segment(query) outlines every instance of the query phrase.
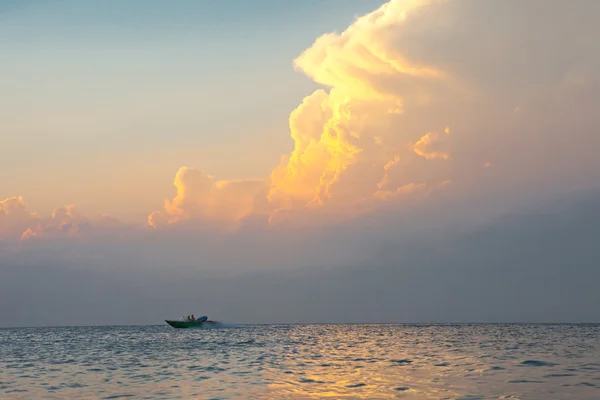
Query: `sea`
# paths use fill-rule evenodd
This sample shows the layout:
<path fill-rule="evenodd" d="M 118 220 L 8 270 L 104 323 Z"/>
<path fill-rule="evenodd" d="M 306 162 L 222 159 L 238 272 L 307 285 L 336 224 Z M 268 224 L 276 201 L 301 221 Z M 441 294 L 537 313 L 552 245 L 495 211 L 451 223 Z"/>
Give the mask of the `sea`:
<path fill-rule="evenodd" d="M 157 326 L 113 326 L 0 329 L 0 399 L 116 399 L 120 398 L 167 399 L 460 399 L 600 399 L 600 325 L 459 324 L 455 325 L 245 325 L 230 328 L 208 330 L 171 328 L 165 324 Z"/>

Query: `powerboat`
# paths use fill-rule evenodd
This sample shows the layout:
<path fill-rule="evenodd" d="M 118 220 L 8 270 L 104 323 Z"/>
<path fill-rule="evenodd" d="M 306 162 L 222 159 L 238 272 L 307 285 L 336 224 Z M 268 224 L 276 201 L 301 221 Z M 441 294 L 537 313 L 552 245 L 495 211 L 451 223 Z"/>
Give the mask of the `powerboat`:
<path fill-rule="evenodd" d="M 192 321 L 187 319 L 183 317 L 178 320 L 165 320 L 166 323 L 172 327 L 181 329 L 188 328 L 214 328 L 219 326 L 221 324 L 217 321 L 213 321 L 209 320 L 207 316 L 203 316 Z"/>

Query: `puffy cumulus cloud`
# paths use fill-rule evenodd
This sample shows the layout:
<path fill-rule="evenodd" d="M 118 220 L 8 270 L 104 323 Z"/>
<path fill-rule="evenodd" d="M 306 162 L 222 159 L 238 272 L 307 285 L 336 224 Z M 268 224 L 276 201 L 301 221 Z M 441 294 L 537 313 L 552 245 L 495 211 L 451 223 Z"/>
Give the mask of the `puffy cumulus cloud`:
<path fill-rule="evenodd" d="M 21 240 L 27 240 L 34 237 L 45 236 L 65 236 L 74 237 L 90 229 L 91 221 L 80 214 L 74 205 L 67 205 L 67 206 L 55 209 L 49 218 L 36 218 L 35 225 L 27 229 L 21 236 Z"/>
<path fill-rule="evenodd" d="M 328 93 L 321 89 L 306 98 L 302 104 L 290 116 L 290 131 L 295 143 L 295 148 L 272 173 L 269 200 L 274 209 L 323 208 L 335 208 L 335 212 L 343 211 L 342 208 L 355 208 L 371 200 L 386 172 L 386 166 L 399 157 L 402 151 L 387 147 L 382 136 L 389 128 L 386 121 L 390 112 L 381 108 L 378 100 L 366 101 L 350 97 L 344 91 L 333 89 Z"/>
<path fill-rule="evenodd" d="M 443 151 L 444 136 L 437 133 L 428 132 L 415 143 L 411 148 L 416 154 L 430 160 L 431 159 L 436 159 L 449 160 L 451 155 Z M 444 132 L 447 137 L 450 133 L 449 128 L 446 128 Z"/>
<path fill-rule="evenodd" d="M 19 196 L 20 197 L 10 197 L 4 200 L 0 201 L 0 238 L 8 237 L 12 235 L 16 232 L 21 233 L 25 231 L 31 225 L 37 220 L 36 214 L 27 210 L 23 198 Z"/>
<path fill-rule="evenodd" d="M 8 241 L 15 240 L 26 241 L 34 238 L 49 237 L 74 237 L 88 234 L 92 232 L 108 232 L 121 226 L 119 221 L 107 215 L 95 219 L 91 219 L 80 214 L 76 207 L 71 205 L 55 209 L 50 217 L 41 217 L 36 213 L 28 210 L 22 197 L 11 197 L 0 201 L 0 240 Z"/>
<path fill-rule="evenodd" d="M 592 109 L 598 98 L 600 59 L 595 37 L 600 33 L 594 17 L 600 13 L 600 3 L 581 0 L 562 2 L 508 0 L 496 3 L 467 0 L 393 0 L 357 20 L 343 32 L 322 35 L 294 61 L 295 68 L 326 87 L 308 95 L 290 115 L 289 127 L 294 146 L 265 181 L 219 181 L 198 170 L 180 169 L 175 180 L 178 195 L 149 217 L 150 226 L 190 220 L 231 227 L 256 214 L 270 216 L 270 223 L 330 222 L 359 215 L 385 205 L 456 187 L 480 190 L 494 177 L 525 179 L 553 169 L 561 152 L 575 152 L 577 145 L 569 142 L 567 132 L 600 145 L 598 137 L 589 133 L 599 119 Z M 573 165 L 589 168 L 589 163 L 573 158 Z M 484 171 L 491 163 L 494 159 L 494 176 Z M 593 160 L 591 152 L 584 160 Z"/>
<path fill-rule="evenodd" d="M 268 197 L 276 209 L 314 208 L 349 216 L 372 210 L 382 201 L 417 192 L 431 185 L 438 186 L 447 180 L 443 172 L 436 178 L 436 172 L 431 172 L 427 180 L 398 173 L 399 168 L 408 171 L 419 168 L 434 169 L 439 167 L 420 164 L 411 153 L 410 143 L 424 134 L 424 127 L 411 127 L 398 124 L 400 116 L 408 106 L 428 104 L 431 100 L 431 88 L 437 85 L 453 87 L 454 83 L 444 70 L 430 64 L 407 58 L 393 46 L 392 39 L 407 21 L 435 2 L 427 1 L 400 2 L 392 1 L 374 12 L 360 18 L 341 34 L 328 34 L 321 37 L 295 60 L 295 66 L 316 81 L 329 87 L 329 91 L 319 90 L 305 98 L 303 102 L 290 116 L 290 131 L 295 144 L 294 150 L 272 174 L 272 187 Z"/>
<path fill-rule="evenodd" d="M 445 177 L 428 181 L 412 180 L 404 174 L 399 180 L 395 168 L 409 168 L 414 157 L 409 143 L 421 137 L 426 132 L 392 127 L 392 123 L 407 101 L 422 104 L 427 102 L 429 86 L 444 79 L 447 75 L 439 68 L 405 58 L 389 44 L 390 32 L 428 2 L 391 2 L 380 9 L 359 19 L 343 33 L 324 35 L 295 60 L 296 67 L 321 84 L 328 86 L 328 90 L 320 89 L 305 98 L 291 114 L 289 122 L 294 149 L 274 170 L 268 180 L 252 182 L 217 181 L 200 171 L 182 168 L 174 179 L 178 195 L 171 201 L 165 201 L 165 210 L 152 213 L 149 217 L 149 226 L 186 220 L 198 220 L 208 223 L 219 221 L 225 224 L 234 223 L 254 213 L 271 214 L 271 222 L 296 216 L 298 221 L 313 218 L 322 221 L 347 217 L 371 210 L 381 201 L 417 191 L 431 185 L 448 181 Z M 389 90 L 392 82 L 395 90 Z"/>
<path fill-rule="evenodd" d="M 252 213 L 265 208 L 267 185 L 265 181 L 258 180 L 218 181 L 211 176 L 199 170 L 182 167 L 177 173 L 174 183 L 178 193 L 172 201 L 165 201 L 164 211 L 156 211 L 148 216 L 148 226 L 155 227 L 175 222 L 191 220 L 201 220 L 206 224 L 219 228 L 231 229 L 237 227 L 238 222 Z"/>
<path fill-rule="evenodd" d="M 343 92 L 346 98 L 383 101 L 377 108 L 390 112 L 401 112 L 406 103 L 426 105 L 436 98 L 447 98 L 448 94 L 438 88 L 453 89 L 455 97 L 462 90 L 446 71 L 433 63 L 406 55 L 397 40 L 415 33 L 410 31 L 415 24 L 422 24 L 427 17 L 422 16 L 444 0 L 392 0 L 375 11 L 360 18 L 341 34 L 331 33 L 320 37 L 294 61 L 296 67 L 317 82 L 332 88 L 332 92 Z"/>

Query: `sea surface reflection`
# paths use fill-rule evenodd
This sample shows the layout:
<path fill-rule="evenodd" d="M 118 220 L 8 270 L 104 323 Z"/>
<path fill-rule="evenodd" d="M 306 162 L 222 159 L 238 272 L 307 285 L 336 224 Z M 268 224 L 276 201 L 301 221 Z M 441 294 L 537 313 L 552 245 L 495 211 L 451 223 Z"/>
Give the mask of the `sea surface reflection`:
<path fill-rule="evenodd" d="M 182 330 L 165 326 L 140 327 L 89 327 L 0 329 L 0 398 L 134 398 L 279 399 L 291 398 L 406 399 L 600 399 L 600 325 L 309 325 L 243 326 L 231 329 L 207 330 Z"/>

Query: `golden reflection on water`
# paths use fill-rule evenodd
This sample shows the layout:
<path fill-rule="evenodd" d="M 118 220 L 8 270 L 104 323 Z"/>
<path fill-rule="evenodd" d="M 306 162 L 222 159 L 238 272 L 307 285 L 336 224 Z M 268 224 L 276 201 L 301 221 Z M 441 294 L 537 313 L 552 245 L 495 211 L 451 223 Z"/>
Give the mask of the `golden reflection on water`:
<path fill-rule="evenodd" d="M 268 379 L 274 383 L 268 385 L 269 392 L 265 397 L 274 398 L 315 399 L 319 398 L 352 399 L 362 398 L 375 399 L 420 398 L 424 399 L 433 398 L 452 397 L 457 395 L 444 387 L 444 372 L 443 368 L 420 364 L 417 360 L 410 358 L 404 346 L 397 347 L 401 339 L 392 332 L 379 332 L 374 338 L 359 329 L 340 329 L 336 326 L 315 328 L 322 332 L 315 332 L 314 342 L 307 351 L 297 351 L 287 357 L 281 366 L 288 379 L 281 379 L 281 372 L 277 370 L 268 371 Z M 441 359 L 449 359 L 449 354 L 439 352 L 435 355 Z"/>
<path fill-rule="evenodd" d="M 133 397 L 137 398 L 266 399 L 474 399 L 599 399 L 600 389 L 600 327 L 574 327 L 466 325 L 459 326 L 325 325 L 305 326 L 255 326 L 213 331 L 176 330 L 168 327 L 42 328 L 34 330 L 0 329 L 0 398 L 13 399 L 39 398 L 64 399 Z"/>

